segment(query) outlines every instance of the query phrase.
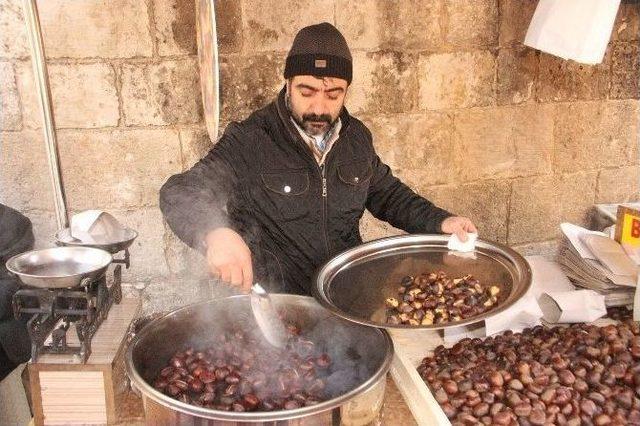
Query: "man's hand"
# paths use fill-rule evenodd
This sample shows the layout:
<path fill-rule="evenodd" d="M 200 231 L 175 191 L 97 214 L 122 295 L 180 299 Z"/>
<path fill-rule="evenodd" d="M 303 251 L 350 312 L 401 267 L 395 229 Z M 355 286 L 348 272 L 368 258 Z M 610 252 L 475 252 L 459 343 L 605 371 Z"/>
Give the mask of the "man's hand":
<path fill-rule="evenodd" d="M 206 256 L 210 274 L 215 277 L 223 281 L 236 286 L 240 286 L 244 292 L 248 292 L 253 282 L 253 275 L 251 253 L 249 248 L 240 235 L 230 228 L 219 228 L 209 232 L 206 236 L 205 241 L 207 249 Z"/>
<path fill-rule="evenodd" d="M 444 220 L 441 225 L 441 232 L 449 234 L 453 234 L 455 233 L 462 242 L 467 241 L 467 233 L 477 233 L 477 229 L 471 220 L 465 217 L 457 216 L 452 216 Z"/>

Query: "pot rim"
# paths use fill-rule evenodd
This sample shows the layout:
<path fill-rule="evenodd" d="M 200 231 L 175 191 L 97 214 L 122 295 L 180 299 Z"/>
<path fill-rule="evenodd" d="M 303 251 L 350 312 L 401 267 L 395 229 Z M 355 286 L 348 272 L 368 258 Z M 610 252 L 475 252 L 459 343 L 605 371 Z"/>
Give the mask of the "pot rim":
<path fill-rule="evenodd" d="M 134 336 L 127 349 L 125 360 L 126 370 L 132 384 L 145 396 L 164 406 L 176 411 L 190 415 L 209 419 L 229 421 L 256 422 L 287 420 L 309 416 L 334 409 L 339 407 L 352 398 L 370 389 L 381 380 L 385 378 L 390 368 L 394 352 L 392 339 L 387 331 L 379 328 L 374 328 L 382 338 L 382 343 L 375 348 L 386 349 L 386 355 L 381 365 L 374 374 L 358 386 L 344 394 L 312 406 L 289 410 L 248 412 L 232 412 L 216 410 L 197 406 L 185 403 L 166 395 L 157 390 L 142 378 L 133 364 L 133 351 L 137 343 L 152 331 L 154 324 L 198 306 L 214 303 L 223 303 L 231 299 L 249 298 L 249 295 L 236 295 L 194 303 L 172 311 L 152 321 Z M 306 303 L 312 303 L 320 305 L 313 297 L 290 294 L 277 293 L 271 295 L 277 298 L 302 300 Z M 336 316 L 339 320 L 345 320 Z"/>

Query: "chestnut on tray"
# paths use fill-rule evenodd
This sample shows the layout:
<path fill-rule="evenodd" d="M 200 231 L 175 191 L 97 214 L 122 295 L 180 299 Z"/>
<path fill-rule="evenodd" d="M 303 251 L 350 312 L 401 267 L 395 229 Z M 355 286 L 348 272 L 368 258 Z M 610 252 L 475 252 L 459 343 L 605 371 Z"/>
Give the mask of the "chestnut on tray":
<path fill-rule="evenodd" d="M 485 285 L 473 276 L 468 274 L 461 277 L 452 278 L 442 271 L 435 272 L 425 272 L 415 276 L 407 276 L 403 277 L 397 290 L 397 298 L 392 297 L 385 300 L 387 310 L 386 323 L 395 325 L 399 324 L 416 326 L 423 325 L 441 324 L 458 321 L 476 316 L 490 310 L 496 306 L 501 291 L 499 285 Z"/>

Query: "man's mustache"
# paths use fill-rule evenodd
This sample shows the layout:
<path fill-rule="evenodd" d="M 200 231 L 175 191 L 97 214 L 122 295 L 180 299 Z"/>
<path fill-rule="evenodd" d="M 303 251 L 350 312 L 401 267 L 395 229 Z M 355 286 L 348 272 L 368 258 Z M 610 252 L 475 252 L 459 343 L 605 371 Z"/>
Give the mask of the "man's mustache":
<path fill-rule="evenodd" d="M 327 114 L 315 115 L 317 114 L 306 114 L 302 116 L 303 123 L 304 122 L 325 122 L 329 124 L 331 124 L 333 120 L 331 116 Z"/>

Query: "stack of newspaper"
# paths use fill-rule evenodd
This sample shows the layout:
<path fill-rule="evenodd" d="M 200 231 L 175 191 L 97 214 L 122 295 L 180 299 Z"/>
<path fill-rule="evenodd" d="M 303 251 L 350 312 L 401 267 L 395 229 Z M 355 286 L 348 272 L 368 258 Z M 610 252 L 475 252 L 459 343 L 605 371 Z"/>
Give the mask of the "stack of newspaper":
<path fill-rule="evenodd" d="M 565 274 L 575 285 L 596 291 L 604 295 L 606 306 L 620 306 L 633 304 L 634 293 L 638 279 L 636 267 L 626 255 L 612 254 L 617 243 L 602 232 L 592 231 L 564 222 L 561 226 L 564 235 L 559 248 L 557 260 Z M 602 249 L 599 244 L 604 242 L 606 246 L 608 240 L 613 250 Z"/>

